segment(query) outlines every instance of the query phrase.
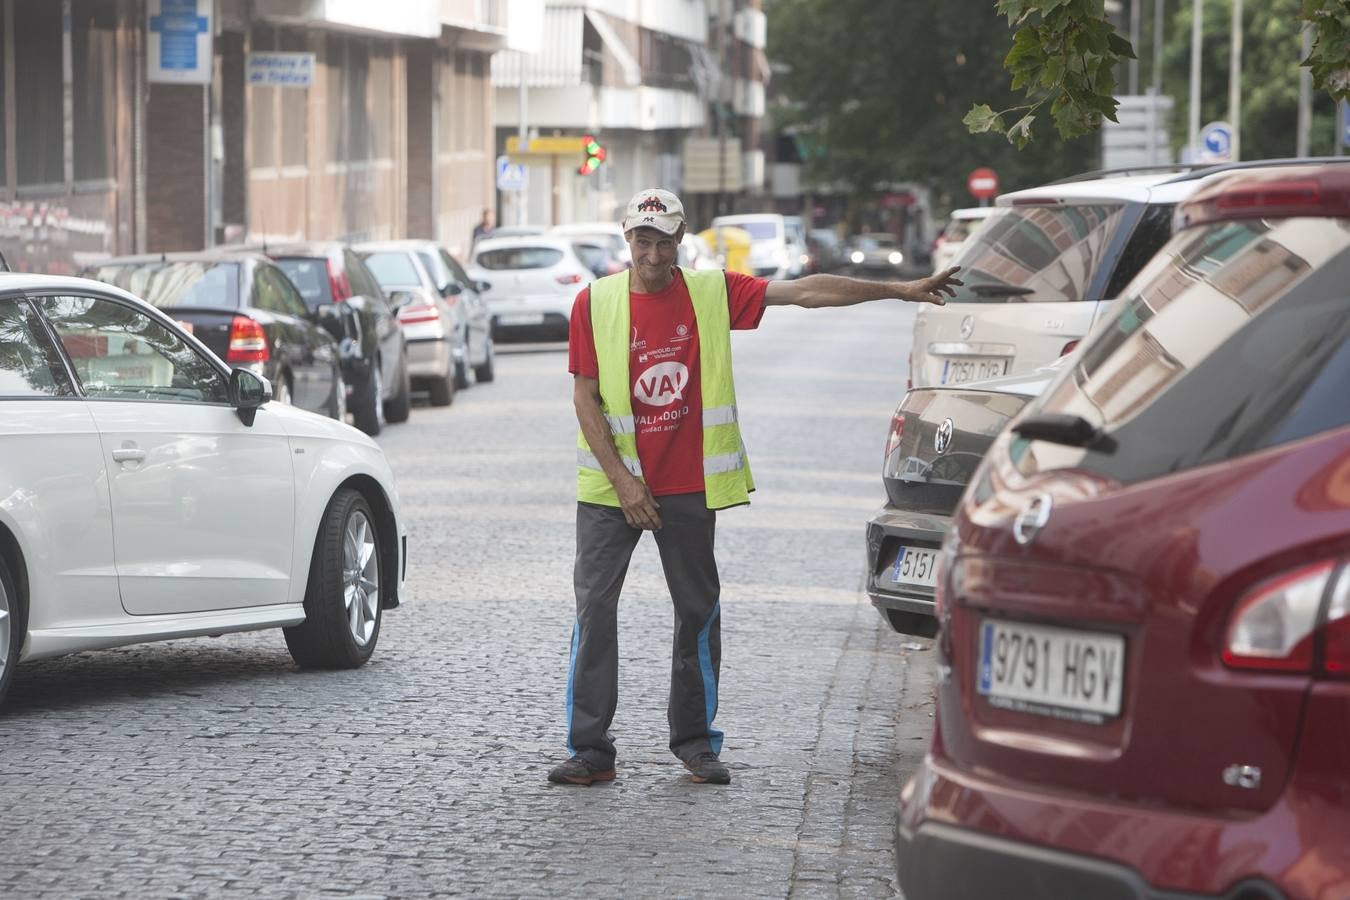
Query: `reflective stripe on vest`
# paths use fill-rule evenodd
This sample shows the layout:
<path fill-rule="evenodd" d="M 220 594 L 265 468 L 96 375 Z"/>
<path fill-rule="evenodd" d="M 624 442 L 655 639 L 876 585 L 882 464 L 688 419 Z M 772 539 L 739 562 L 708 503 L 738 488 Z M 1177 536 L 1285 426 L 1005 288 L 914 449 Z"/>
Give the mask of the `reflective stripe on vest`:
<path fill-rule="evenodd" d="M 716 509 L 747 503 L 754 485 L 739 429 L 731 362 L 730 317 L 724 272 L 718 270 L 697 272 L 681 268 L 692 301 L 699 338 L 699 362 L 702 421 L 704 490 L 708 508 Z M 636 477 L 643 477 L 637 453 L 629 368 L 631 333 L 628 270 L 596 280 L 590 287 L 590 313 L 599 369 L 599 386 L 602 408 L 622 462 Z M 619 507 L 618 497 L 579 430 L 578 435 L 578 499 L 585 502 Z"/>

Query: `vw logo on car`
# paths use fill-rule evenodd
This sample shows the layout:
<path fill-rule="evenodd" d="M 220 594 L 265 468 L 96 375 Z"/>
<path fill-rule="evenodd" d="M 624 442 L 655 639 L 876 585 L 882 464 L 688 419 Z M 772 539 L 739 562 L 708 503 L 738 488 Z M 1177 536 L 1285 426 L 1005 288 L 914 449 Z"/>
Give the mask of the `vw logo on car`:
<path fill-rule="evenodd" d="M 1018 544 L 1026 546 L 1031 543 L 1048 521 L 1053 507 L 1053 500 L 1050 494 L 1041 492 L 1031 499 L 1013 521 L 1013 535 Z"/>
<path fill-rule="evenodd" d="M 954 424 L 952 418 L 945 418 L 936 431 L 934 437 L 934 449 L 938 455 L 944 454 L 950 446 L 952 440 L 954 429 Z"/>

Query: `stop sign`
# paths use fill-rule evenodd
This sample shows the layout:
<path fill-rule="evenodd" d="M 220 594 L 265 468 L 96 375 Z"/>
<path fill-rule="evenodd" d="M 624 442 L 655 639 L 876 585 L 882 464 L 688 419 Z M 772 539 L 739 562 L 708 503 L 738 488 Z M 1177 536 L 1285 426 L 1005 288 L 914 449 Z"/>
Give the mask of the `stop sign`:
<path fill-rule="evenodd" d="M 974 170 L 969 174 L 967 184 L 969 193 L 974 197 L 981 200 L 992 198 L 998 193 L 999 183 L 996 173 L 990 168 L 981 167 Z"/>

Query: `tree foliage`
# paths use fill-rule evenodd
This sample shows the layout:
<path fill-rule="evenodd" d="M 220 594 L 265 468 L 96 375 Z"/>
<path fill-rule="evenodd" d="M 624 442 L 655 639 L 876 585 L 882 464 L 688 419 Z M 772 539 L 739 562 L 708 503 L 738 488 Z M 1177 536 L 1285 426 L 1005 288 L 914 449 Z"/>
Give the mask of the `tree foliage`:
<path fill-rule="evenodd" d="M 1106 20 L 1102 0 L 997 0 L 996 9 L 1015 30 L 1012 48 L 1004 59 L 1004 67 L 1012 77 L 1011 89 L 1023 92 L 1023 103 L 996 112 L 988 103 L 974 105 L 962 121 L 972 133 L 998 132 L 1021 149 L 1031 142 L 1037 112 L 1048 102 L 1056 129 L 1066 139 L 1098 130 L 1104 118 L 1115 121 L 1115 71 L 1123 60 L 1136 58 L 1133 48 Z M 1302 0 L 1300 9 L 1286 11 L 1291 21 L 1307 21 L 1315 31 L 1312 53 L 1302 64 L 1310 68 L 1315 86 L 1339 100 L 1350 99 L 1350 0 Z M 1274 6 L 1287 6 L 1277 1 L 1252 4 L 1258 14 L 1268 19 Z M 1189 22 L 1188 8 L 1177 12 Z"/>
<path fill-rule="evenodd" d="M 840 186 L 855 196 L 867 196 L 889 182 L 922 182 L 938 190 L 937 206 L 967 205 L 966 175 L 977 166 L 994 167 L 1005 189 L 1034 185 L 1093 167 L 1099 143 L 1092 138 L 1034 146 L 1020 153 L 1006 143 L 972 137 L 961 123 L 962 112 L 977 100 L 1005 94 L 1010 105 L 1015 98 L 998 87 L 1006 76 L 1000 62 L 1012 48 L 1012 36 L 1003 21 L 988 13 L 985 0 L 766 0 L 770 57 L 775 69 L 772 88 L 785 99 L 773 108 L 773 126 L 797 135 L 808 177 L 816 185 Z"/>

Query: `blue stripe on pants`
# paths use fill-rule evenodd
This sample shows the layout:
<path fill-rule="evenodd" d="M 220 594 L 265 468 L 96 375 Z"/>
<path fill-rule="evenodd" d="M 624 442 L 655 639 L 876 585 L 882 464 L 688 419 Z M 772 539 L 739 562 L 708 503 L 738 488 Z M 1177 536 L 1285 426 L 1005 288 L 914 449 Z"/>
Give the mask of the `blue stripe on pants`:
<path fill-rule="evenodd" d="M 569 754 L 575 756 L 576 752 L 571 740 L 572 728 L 575 668 L 578 650 L 580 626 L 579 621 L 574 620 L 574 626 L 570 652 L 570 657 L 565 700 L 567 731 L 566 743 Z"/>
<path fill-rule="evenodd" d="M 703 682 L 705 705 L 705 718 L 710 748 L 713 753 L 720 755 L 723 738 L 723 733 L 712 726 L 717 710 L 717 683 L 712 664 L 709 643 L 709 636 L 713 623 L 717 621 L 720 615 L 720 600 L 715 606 L 707 622 L 701 630 L 698 637 L 698 653 Z"/>

